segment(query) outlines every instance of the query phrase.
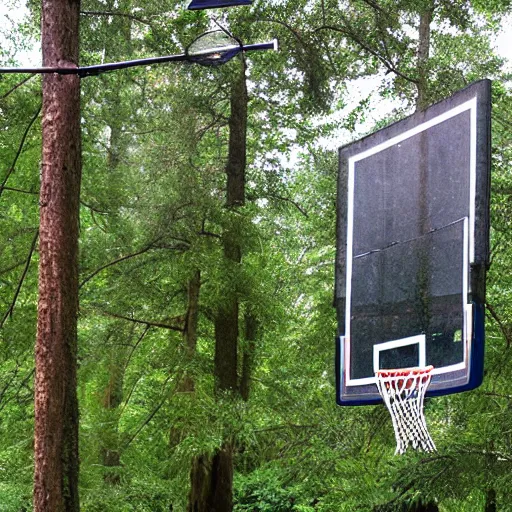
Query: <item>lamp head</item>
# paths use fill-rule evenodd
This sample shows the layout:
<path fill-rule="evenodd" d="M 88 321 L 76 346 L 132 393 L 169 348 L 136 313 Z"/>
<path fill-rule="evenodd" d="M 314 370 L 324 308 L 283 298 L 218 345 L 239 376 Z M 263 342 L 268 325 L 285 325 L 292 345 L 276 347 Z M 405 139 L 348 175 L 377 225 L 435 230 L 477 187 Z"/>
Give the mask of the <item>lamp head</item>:
<path fill-rule="evenodd" d="M 248 5 L 252 4 L 252 0 L 193 0 L 188 7 L 189 10 L 198 10 L 214 8 L 220 8 L 227 7 Z"/>

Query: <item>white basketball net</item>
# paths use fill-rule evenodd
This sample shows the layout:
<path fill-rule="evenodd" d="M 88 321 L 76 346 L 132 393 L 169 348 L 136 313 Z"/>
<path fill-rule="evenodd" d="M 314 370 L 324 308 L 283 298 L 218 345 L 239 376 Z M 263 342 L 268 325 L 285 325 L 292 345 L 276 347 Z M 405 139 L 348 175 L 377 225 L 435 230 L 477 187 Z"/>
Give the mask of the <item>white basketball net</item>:
<path fill-rule="evenodd" d="M 422 450 L 426 452 L 436 451 L 436 447 L 428 432 L 423 411 L 425 393 L 430 383 L 433 366 L 423 368 L 408 368 L 396 370 L 381 370 L 376 373 L 377 387 L 391 415 L 397 446 L 395 454 L 403 454 L 409 446 L 416 450 Z"/>

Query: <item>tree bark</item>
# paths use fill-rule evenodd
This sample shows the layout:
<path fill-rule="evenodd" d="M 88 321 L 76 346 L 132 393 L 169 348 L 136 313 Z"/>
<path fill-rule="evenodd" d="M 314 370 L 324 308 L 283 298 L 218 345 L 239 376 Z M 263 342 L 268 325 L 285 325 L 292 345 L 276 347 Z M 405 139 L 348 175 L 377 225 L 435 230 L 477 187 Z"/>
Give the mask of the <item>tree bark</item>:
<path fill-rule="evenodd" d="M 35 470 L 33 503 L 35 512 L 77 512 L 79 508 L 78 487 L 78 410 L 76 390 L 77 342 L 79 203 L 81 172 L 80 135 L 80 84 L 78 75 L 51 74 L 43 77 L 43 112 L 42 131 L 43 141 L 40 201 L 40 244 L 39 291 L 37 337 L 35 351 L 36 363 L 35 386 Z M 78 67 L 79 0 L 42 0 L 42 40 L 43 66 Z"/>
<path fill-rule="evenodd" d="M 215 339 L 214 371 L 215 383 L 215 390 L 217 394 L 228 391 L 236 392 L 238 381 L 237 363 L 238 363 L 239 302 L 235 290 L 229 290 L 229 296 L 224 299 L 217 312 L 214 323 Z M 233 263 L 240 263 L 241 258 L 237 258 L 230 261 Z M 231 250 L 231 241 L 225 241 Z"/>
<path fill-rule="evenodd" d="M 199 455 L 193 459 L 190 475 L 191 487 L 187 508 L 187 512 L 201 512 L 209 510 L 209 501 L 212 494 L 212 483 L 211 479 L 212 471 L 212 458 L 207 455 Z"/>
<path fill-rule="evenodd" d="M 247 122 L 248 110 L 248 96 L 246 78 L 246 63 L 242 57 L 241 71 L 234 81 L 231 88 L 230 105 L 231 109 L 229 121 L 229 138 L 228 159 L 226 167 L 227 182 L 226 205 L 229 209 L 231 207 L 242 206 L 245 202 L 246 143 Z"/>
<path fill-rule="evenodd" d="M 233 508 L 232 490 L 233 482 L 233 452 L 232 443 L 228 441 L 211 457 L 205 456 L 200 456 L 194 459 L 191 471 L 191 492 L 187 508 L 187 512 L 230 512 Z M 225 492 L 228 488 L 231 492 Z"/>

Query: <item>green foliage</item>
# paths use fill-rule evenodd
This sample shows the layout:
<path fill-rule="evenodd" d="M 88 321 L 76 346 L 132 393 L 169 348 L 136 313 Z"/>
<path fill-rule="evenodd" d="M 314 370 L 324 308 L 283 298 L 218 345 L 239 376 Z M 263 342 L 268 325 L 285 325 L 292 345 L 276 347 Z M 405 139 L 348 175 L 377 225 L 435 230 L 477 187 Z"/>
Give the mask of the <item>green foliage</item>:
<path fill-rule="evenodd" d="M 85 512 L 186 510 L 191 459 L 214 454 L 228 438 L 235 449 L 235 511 L 308 512 L 410 510 L 420 502 L 435 501 L 443 512 L 482 510 L 489 489 L 495 489 L 502 511 L 509 504 L 512 451 L 510 394 L 512 329 L 510 251 L 512 174 L 510 77 L 488 43 L 510 2 L 402 0 L 325 2 L 255 2 L 254 6 L 226 11 L 221 22 L 246 44 L 279 37 L 282 51 L 246 53 L 249 96 L 247 143 L 246 205 L 235 209 L 225 209 L 230 83 L 240 67 L 239 58 L 218 69 L 181 65 L 152 66 L 82 80 L 83 170 L 80 237 L 79 397 L 80 401 L 81 507 Z M 396 120 L 414 106 L 418 91 L 417 32 L 420 13 L 434 7 L 426 94 L 432 103 L 477 78 L 494 77 L 493 102 L 492 262 L 488 289 L 489 312 L 485 385 L 475 392 L 432 400 L 427 403 L 427 421 L 440 450 L 435 455 L 411 454 L 395 459 L 392 427 L 384 407 L 338 408 L 334 400 L 334 336 L 337 328 L 333 300 L 337 155 L 321 148 L 325 140 L 339 136 L 340 125 L 355 135 L 372 109 L 371 95 L 364 96 L 349 113 L 339 112 L 354 99 L 354 78 L 373 76 L 380 96 L 397 101 Z M 41 82 L 37 77 L 17 87 L 22 77 L 0 76 L 0 343 L 0 511 L 19 512 L 30 508 L 32 479 L 33 393 L 33 346 L 36 322 L 38 249 L 31 250 L 38 224 L 38 208 Z M 81 62 L 87 64 L 177 53 L 213 24 L 207 11 L 188 11 L 175 1 L 123 0 L 119 2 L 82 1 Z M 214 320 L 217 309 L 235 295 L 240 304 L 240 374 L 243 354 L 252 347 L 243 330 L 245 315 L 254 315 L 259 323 L 248 400 L 214 393 Z M 188 282 L 198 269 L 201 275 L 197 344 L 191 356 L 183 334 Z M 15 62 L 14 44 L 22 47 L 38 37 L 38 4 L 32 3 L 32 18 L 12 32 L 0 55 L 3 65 Z M 223 237 L 231 236 L 242 252 L 241 264 L 224 257 Z M 184 390 L 185 376 L 194 381 L 194 391 Z"/>
<path fill-rule="evenodd" d="M 234 509 L 237 512 L 314 512 L 314 507 L 309 504 L 302 504 L 299 502 L 304 501 L 303 491 L 300 486 L 289 487 L 283 479 L 283 474 L 278 470 L 263 467 L 251 473 L 246 477 L 239 475 L 238 480 L 235 484 L 236 494 L 236 505 Z M 309 500 L 311 504 L 314 501 Z"/>

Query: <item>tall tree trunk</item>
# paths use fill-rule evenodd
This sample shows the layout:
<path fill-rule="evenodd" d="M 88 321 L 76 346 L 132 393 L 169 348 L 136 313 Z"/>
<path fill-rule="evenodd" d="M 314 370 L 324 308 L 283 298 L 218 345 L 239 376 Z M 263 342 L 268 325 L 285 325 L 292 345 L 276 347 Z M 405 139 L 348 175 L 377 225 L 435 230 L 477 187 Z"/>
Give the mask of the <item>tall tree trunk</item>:
<path fill-rule="evenodd" d="M 431 26 L 434 8 L 432 6 L 420 14 L 419 32 L 419 36 L 417 56 L 417 68 L 418 72 L 416 108 L 417 111 L 423 110 L 428 107 L 429 103 L 428 92 L 428 63 L 430 52 L 430 44 Z"/>
<path fill-rule="evenodd" d="M 242 61 L 241 71 L 232 84 L 230 102 L 231 112 L 229 120 L 229 140 L 228 159 L 226 167 L 227 186 L 226 199 L 226 208 L 233 208 L 241 206 L 245 203 L 246 134 L 247 120 L 248 98 L 245 71 L 245 62 Z M 215 321 L 215 351 L 214 372 L 217 392 L 230 391 L 236 391 L 238 378 L 237 369 L 239 300 L 237 290 L 228 290 L 229 295 L 219 308 Z M 224 232 L 223 237 L 224 256 L 229 265 L 237 265 L 241 263 L 242 253 L 237 238 L 238 229 L 233 226 Z"/>
<path fill-rule="evenodd" d="M 80 83 L 78 75 L 65 75 L 51 74 L 43 77 L 43 113 L 42 130 L 43 142 L 40 199 L 40 243 L 39 294 L 36 350 L 35 401 L 35 470 L 33 503 L 35 512 L 77 512 L 79 508 L 78 487 L 78 410 L 76 390 L 77 350 L 78 272 L 79 204 L 81 172 L 80 133 Z M 42 0 L 42 40 L 43 66 L 78 67 L 79 0 Z"/>
<path fill-rule="evenodd" d="M 231 88 L 230 102 L 229 135 L 228 160 L 226 167 L 227 182 L 226 201 L 226 206 L 229 208 L 245 205 L 246 158 L 248 102 L 248 96 L 246 78 L 246 63 L 242 57 L 241 71 L 234 81 Z"/>
<path fill-rule="evenodd" d="M 239 301 L 236 290 L 232 289 L 226 291 L 228 296 L 224 298 L 216 314 L 214 323 L 215 337 L 215 346 L 214 367 L 215 389 L 216 393 L 221 393 L 227 391 L 236 392 L 238 385 L 238 374 L 237 370 L 238 362 L 239 307 Z M 230 265 L 240 264 L 241 260 L 241 251 L 233 233 L 227 232 L 223 236 L 224 254 Z"/>
<path fill-rule="evenodd" d="M 497 512 L 497 498 L 495 489 L 491 488 L 490 488 L 486 490 L 485 512 Z"/>
<path fill-rule="evenodd" d="M 233 507 L 233 440 L 225 439 L 221 448 L 210 458 L 203 456 L 196 458 L 193 462 L 191 470 L 191 487 L 187 512 L 231 512 Z M 231 88 L 230 105 L 228 161 L 226 167 L 227 183 L 226 208 L 235 208 L 245 204 L 246 137 L 248 102 L 245 62 L 242 58 L 242 67 Z M 229 289 L 227 293 L 227 297 L 219 307 L 214 320 L 215 339 L 214 373 L 216 394 L 230 392 L 234 394 L 238 393 L 238 370 L 239 300 L 237 289 Z M 224 256 L 228 267 L 241 264 L 242 252 L 237 237 L 238 229 L 233 225 L 231 229 L 226 229 L 223 235 Z"/>
<path fill-rule="evenodd" d="M 226 441 L 222 447 L 211 457 L 203 455 L 195 458 L 193 464 L 191 471 L 191 493 L 187 508 L 187 512 L 230 512 L 233 508 L 232 497 L 233 475 L 233 463 L 232 442 Z M 231 492 L 225 492 L 228 488 Z"/>

